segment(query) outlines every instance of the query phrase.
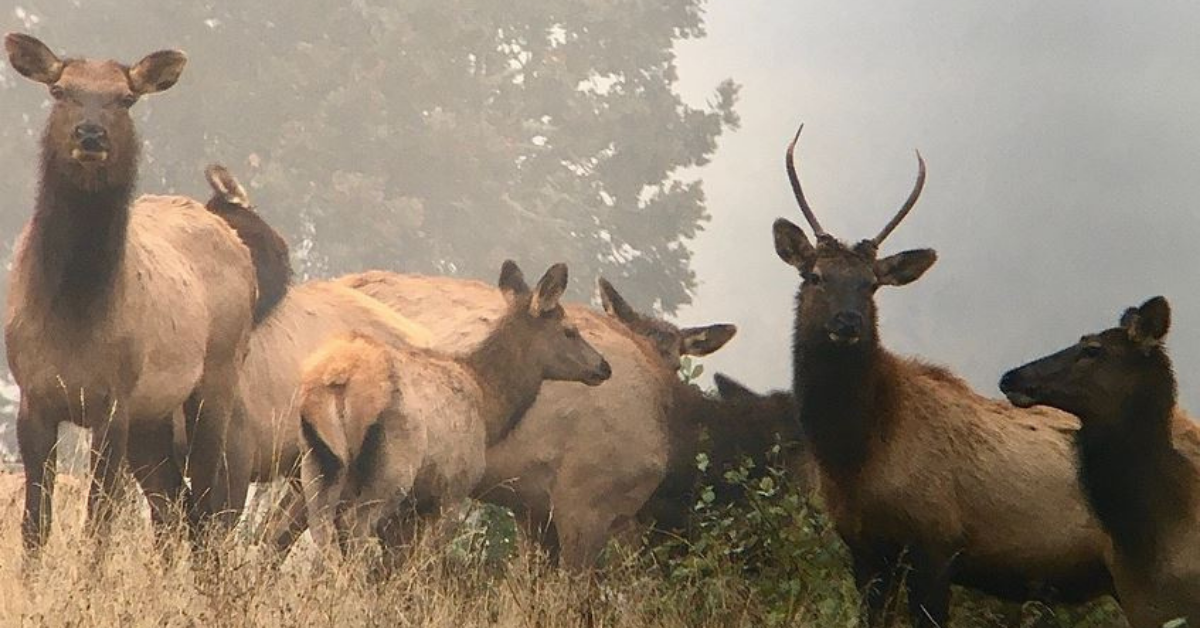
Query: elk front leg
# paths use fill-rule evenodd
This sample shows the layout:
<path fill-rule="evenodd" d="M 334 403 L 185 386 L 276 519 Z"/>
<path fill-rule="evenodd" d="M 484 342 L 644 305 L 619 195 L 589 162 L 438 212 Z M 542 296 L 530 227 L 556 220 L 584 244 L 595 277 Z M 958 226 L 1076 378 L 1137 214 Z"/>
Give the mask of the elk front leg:
<path fill-rule="evenodd" d="M 92 424 L 91 481 L 88 500 L 88 524 L 93 533 L 103 536 L 109 525 L 121 491 L 121 475 L 126 458 L 129 433 L 129 418 L 126 406 L 118 400 L 109 399 L 104 407 L 109 411 Z"/>
<path fill-rule="evenodd" d="M 149 504 L 157 538 L 161 542 L 172 529 L 179 528 L 183 520 L 180 516 L 186 506 L 187 491 L 183 476 L 174 454 L 172 425 L 168 417 L 153 425 L 139 426 L 136 440 L 130 443 L 128 453 L 129 465 Z"/>
<path fill-rule="evenodd" d="M 223 530 L 231 529 L 236 522 L 244 505 L 249 487 L 249 463 L 242 456 L 226 451 L 227 436 L 231 422 L 240 426 L 245 420 L 244 411 L 235 394 L 236 376 L 228 377 L 210 376 L 184 406 L 189 420 L 188 439 L 189 453 L 187 466 L 192 482 L 194 506 L 192 520 L 202 528 L 211 523 Z"/>
<path fill-rule="evenodd" d="M 28 396 L 22 396 L 17 419 L 17 432 L 18 444 L 24 468 L 25 490 L 25 501 L 22 524 L 22 539 L 27 553 L 34 553 L 44 544 L 48 535 L 52 518 L 52 502 L 56 472 L 57 421 L 53 421 L 46 413 L 34 410 Z"/>

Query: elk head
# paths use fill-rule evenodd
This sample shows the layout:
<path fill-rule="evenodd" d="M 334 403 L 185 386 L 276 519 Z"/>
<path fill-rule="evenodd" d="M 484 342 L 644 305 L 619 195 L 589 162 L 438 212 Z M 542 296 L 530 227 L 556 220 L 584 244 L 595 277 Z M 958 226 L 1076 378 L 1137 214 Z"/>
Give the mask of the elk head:
<path fill-rule="evenodd" d="M 907 251 L 879 259 L 877 255 L 879 247 L 915 205 L 925 182 L 925 163 L 918 152 L 919 173 L 914 188 L 900 210 L 874 238 L 849 246 L 824 231 L 805 198 L 794 164 L 794 149 L 800 135 L 799 129 L 786 150 L 786 168 L 796 200 L 815 236 L 815 246 L 799 227 L 786 219 L 779 218 L 773 225 L 775 248 L 780 258 L 798 270 L 802 278 L 797 311 L 797 341 L 843 347 L 875 343 L 876 316 L 874 294 L 880 286 L 904 286 L 918 279 L 936 260 L 936 252 L 930 249 Z"/>
<path fill-rule="evenodd" d="M 517 333 L 524 345 L 524 350 L 542 369 L 542 379 L 547 380 L 582 382 L 590 386 L 600 385 L 611 376 L 611 367 L 604 357 L 584 339 L 577 327 L 567 321 L 560 300 L 566 289 L 568 274 L 566 265 L 561 263 L 551 266 L 539 281 L 534 291 L 529 289 L 519 268 L 511 259 L 503 262 L 499 285 L 508 305 L 507 324 L 517 326 Z"/>
<path fill-rule="evenodd" d="M 1013 404 L 1022 407 L 1045 404 L 1079 416 L 1085 425 L 1117 422 L 1128 408 L 1148 403 L 1173 407 L 1175 394 L 1170 362 L 1162 343 L 1170 324 L 1170 309 L 1167 300 L 1160 296 L 1148 300 L 1139 307 L 1127 309 L 1121 317 L 1118 326 L 1095 334 L 1085 335 L 1074 345 L 1010 371 L 1001 378 L 1000 388 Z"/>
<path fill-rule="evenodd" d="M 135 176 L 139 144 L 129 110 L 141 96 L 166 90 L 176 83 L 186 63 L 186 57 L 182 52 L 169 50 L 152 53 L 130 67 L 114 61 L 69 58 L 61 59 L 39 40 L 26 34 L 10 33 L 5 38 L 5 46 L 12 67 L 23 76 L 47 86 L 54 102 L 43 137 L 43 159 L 48 165 L 66 170 L 83 189 L 92 189 L 102 184 L 131 184 Z"/>
<path fill-rule="evenodd" d="M 701 356 L 708 355 L 724 346 L 737 332 L 736 326 L 729 324 L 717 324 L 699 327 L 680 328 L 662 319 L 643 315 L 634 310 L 607 280 L 600 278 L 598 284 L 603 308 L 611 316 L 617 319 L 631 331 L 649 340 L 655 348 L 669 369 L 676 370 L 680 367 L 682 355 Z"/>

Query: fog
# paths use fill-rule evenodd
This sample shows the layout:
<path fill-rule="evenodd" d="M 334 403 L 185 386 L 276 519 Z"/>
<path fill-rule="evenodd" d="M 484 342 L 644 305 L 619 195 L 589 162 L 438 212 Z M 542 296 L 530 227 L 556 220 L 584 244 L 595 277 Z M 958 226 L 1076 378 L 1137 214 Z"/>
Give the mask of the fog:
<path fill-rule="evenodd" d="M 1193 251 L 1200 227 L 1195 206 L 1200 184 L 1200 84 L 1194 77 L 1200 7 L 1194 3 L 1044 2 L 974 3 L 763 0 L 709 4 L 707 38 L 683 44 L 678 53 L 684 96 L 699 100 L 716 77 L 732 76 L 743 85 L 739 107 L 743 128 L 722 138 L 715 159 L 703 172 L 712 221 L 694 244 L 699 289 L 681 321 L 729 320 L 740 325 L 740 336 L 705 363 L 761 388 L 789 386 L 792 305 L 798 277 L 774 255 L 769 225 L 781 215 L 805 226 L 787 185 L 782 153 L 798 122 L 807 125 L 797 153 L 808 199 L 827 230 L 847 240 L 873 236 L 904 200 L 917 173 L 913 148 L 920 148 L 930 170 L 924 195 L 910 216 L 888 240 L 881 255 L 918 247 L 936 248 L 940 260 L 918 283 L 880 291 L 881 337 L 888 348 L 948 365 L 990 396 L 1002 371 L 1076 341 L 1081 334 L 1114 325 L 1121 310 L 1155 294 L 1167 295 L 1173 306 L 1173 330 L 1168 339 L 1185 403 L 1196 408 L 1200 395 L 1200 312 L 1195 278 L 1200 256 Z"/>

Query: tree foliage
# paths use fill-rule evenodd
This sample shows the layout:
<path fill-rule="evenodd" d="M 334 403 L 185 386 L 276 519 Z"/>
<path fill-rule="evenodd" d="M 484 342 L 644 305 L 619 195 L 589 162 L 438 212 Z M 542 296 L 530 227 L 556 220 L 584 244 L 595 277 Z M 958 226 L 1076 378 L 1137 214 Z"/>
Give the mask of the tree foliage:
<path fill-rule="evenodd" d="M 141 188 L 205 195 L 201 170 L 210 161 L 226 162 L 242 179 L 262 212 L 290 238 L 302 273 L 319 276 L 375 267 L 492 279 L 503 258 L 519 259 L 530 269 L 565 260 L 573 272 L 575 297 L 588 298 L 600 273 L 620 281 L 636 305 L 671 312 L 688 301 L 694 282 L 687 243 L 707 220 L 702 185 L 686 173 L 708 161 L 723 130 L 736 125 L 736 86 L 727 80 L 703 108 L 688 106 L 676 94 L 675 42 L 703 35 L 702 0 L 516 0 L 428 0 L 261 3 L 197 3 L 172 0 L 21 0 L 9 28 L 34 33 L 61 53 L 116 57 L 129 63 L 155 48 L 182 47 L 191 59 L 178 87 L 135 108 L 146 145 Z M 12 175 L 0 183 L 11 208 L 0 220 L 8 242 L 28 216 L 36 160 L 32 156 L 46 95 L 5 67 L 0 77 L 0 153 Z"/>

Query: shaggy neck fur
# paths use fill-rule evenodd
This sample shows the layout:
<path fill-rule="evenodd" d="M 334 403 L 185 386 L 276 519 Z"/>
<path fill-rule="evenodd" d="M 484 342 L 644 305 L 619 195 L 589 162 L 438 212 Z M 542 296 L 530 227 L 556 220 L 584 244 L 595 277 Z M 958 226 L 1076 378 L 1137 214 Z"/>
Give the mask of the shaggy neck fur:
<path fill-rule="evenodd" d="M 474 372 L 484 395 L 483 415 L 487 426 L 487 442 L 489 446 L 502 439 L 514 428 L 525 412 L 537 398 L 543 380 L 540 365 L 530 364 L 525 337 L 518 328 L 519 324 L 511 314 L 500 319 L 492 333 L 473 351 L 465 359 L 465 365 Z"/>
<path fill-rule="evenodd" d="M 805 331 L 798 316 L 795 332 L 793 386 L 803 431 L 808 437 L 815 457 L 825 472 L 837 480 L 849 481 L 856 477 L 866 461 L 871 441 L 884 437 L 889 399 L 892 395 L 888 366 L 891 358 L 879 345 L 873 320 L 867 329 L 868 335 L 852 346 L 836 345 L 826 339 L 825 332 L 817 326 Z"/>
<path fill-rule="evenodd" d="M 1189 522 L 1193 507 L 1193 488 L 1197 475 L 1188 460 L 1173 448 L 1171 423 L 1175 402 L 1175 385 L 1167 364 L 1167 375 L 1157 390 L 1140 390 L 1119 408 L 1117 417 L 1083 418 L 1083 426 L 1077 436 L 1081 480 L 1093 510 L 1123 557 L 1144 568 L 1149 568 L 1166 548 L 1160 546 L 1162 537 L 1175 527 Z"/>
<path fill-rule="evenodd" d="M 97 318 L 97 311 L 107 306 L 124 259 L 131 200 L 136 176 L 136 167 L 120 175 L 109 172 L 106 177 L 97 177 L 84 189 L 44 144 L 37 204 L 31 226 L 29 245 L 33 263 L 31 284 L 54 314 L 67 318 L 84 319 Z"/>

